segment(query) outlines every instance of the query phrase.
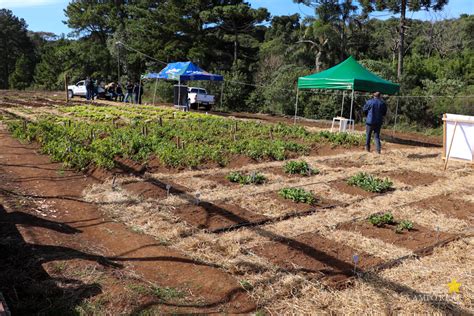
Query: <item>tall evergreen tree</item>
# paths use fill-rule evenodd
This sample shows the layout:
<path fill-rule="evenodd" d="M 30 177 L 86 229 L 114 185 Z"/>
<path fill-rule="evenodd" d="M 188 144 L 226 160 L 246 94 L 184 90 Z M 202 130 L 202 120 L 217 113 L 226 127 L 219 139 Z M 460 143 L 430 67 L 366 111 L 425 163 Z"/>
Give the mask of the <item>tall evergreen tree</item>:
<path fill-rule="evenodd" d="M 449 0 L 360 0 L 363 9 L 366 14 L 376 11 L 382 11 L 387 10 L 396 14 L 400 14 L 399 27 L 398 56 L 397 76 L 399 81 L 402 81 L 403 68 L 403 64 L 405 52 L 406 15 L 407 9 L 414 12 L 418 11 L 422 9 L 428 10 L 432 9 L 436 11 L 440 10 L 447 4 Z"/>
<path fill-rule="evenodd" d="M 2 9 L 0 11 L 0 54 L 1 58 L 0 63 L 0 89 L 8 89 L 10 75 L 15 71 L 18 59 L 23 56 L 25 62 L 29 61 L 33 63 L 34 61 L 34 54 L 33 45 L 28 35 L 26 22 L 22 19 L 17 18 L 10 10 Z"/>

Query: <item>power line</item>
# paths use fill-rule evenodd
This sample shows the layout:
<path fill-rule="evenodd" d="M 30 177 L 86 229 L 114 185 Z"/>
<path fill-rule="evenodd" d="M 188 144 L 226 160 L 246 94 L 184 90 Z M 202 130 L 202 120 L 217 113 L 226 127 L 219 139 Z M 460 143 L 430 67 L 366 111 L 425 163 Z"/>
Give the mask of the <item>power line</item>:
<path fill-rule="evenodd" d="M 168 63 L 157 59 L 142 52 L 138 50 L 133 48 L 126 45 L 122 42 L 121 41 L 117 41 L 116 44 L 122 46 L 127 49 L 133 51 L 146 57 L 157 62 L 161 63 L 165 65 L 169 64 Z"/>
<path fill-rule="evenodd" d="M 446 96 L 436 95 L 424 96 L 408 95 L 406 96 L 395 96 L 402 98 L 474 98 L 474 95 L 462 96 Z M 166 65 L 169 64 L 148 55 L 138 50 L 133 48 L 126 45 L 122 41 L 117 41 L 116 44 L 125 47 L 125 48 L 136 52 L 148 58 L 163 64 Z M 270 86 L 268 85 L 261 85 L 250 83 L 238 81 L 230 80 L 222 80 L 225 82 L 232 83 L 249 86 L 260 88 L 265 88 Z M 314 94 L 325 95 L 330 95 L 334 96 L 342 94 L 338 92 L 336 93 L 316 91 L 311 89 L 309 90 L 305 90 Z M 295 90 L 294 89 L 276 88 L 278 90 L 282 91 L 286 91 L 290 92 Z M 356 94 L 363 95 L 368 95 L 357 91 Z"/>

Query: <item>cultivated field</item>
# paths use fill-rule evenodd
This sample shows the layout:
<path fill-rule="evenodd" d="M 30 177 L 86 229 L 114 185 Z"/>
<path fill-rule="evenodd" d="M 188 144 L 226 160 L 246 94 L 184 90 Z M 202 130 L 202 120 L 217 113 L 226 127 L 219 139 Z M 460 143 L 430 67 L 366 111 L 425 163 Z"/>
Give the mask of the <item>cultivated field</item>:
<path fill-rule="evenodd" d="M 12 135 L 64 165 L 63 169 L 55 163 L 57 178 L 82 175 L 69 169 L 79 170 L 94 181 L 84 180 L 78 197 L 82 203 L 96 207 L 104 220 L 126 225 L 129 235 L 111 232 L 98 235 L 102 222 L 88 231 L 89 241 L 97 240 L 97 246 L 89 250 L 125 266 L 112 269 L 135 275 L 133 280 L 168 289 L 167 295 L 135 290 L 136 298 L 125 291 L 102 284 L 103 292 L 83 300 L 95 308 L 92 313 L 129 313 L 137 310 L 138 301 L 148 312 L 256 312 L 264 314 L 380 314 L 437 313 L 474 314 L 474 237 L 474 168 L 454 161 L 444 173 L 440 146 L 420 147 L 422 136 L 398 142 L 407 145 L 385 142 L 382 156 L 363 151 L 363 137 L 358 134 L 331 134 L 318 124 L 301 121 L 296 125 L 261 120 L 259 116 L 241 118 L 179 112 L 164 106 L 92 105 L 76 100 L 67 106 L 57 98 L 36 94 L 19 94 L 9 92 L 0 105 L 4 141 Z M 174 277 L 176 281 L 161 280 L 130 257 L 136 255 L 165 271 L 178 267 L 160 265 L 160 259 L 153 260 L 152 250 L 111 254 L 103 238 L 113 238 L 117 243 L 128 244 L 136 235 L 145 236 L 164 249 L 192 261 L 191 270 L 204 266 L 214 269 Z M 42 193 L 43 211 L 34 215 L 49 221 L 64 222 L 68 208 L 59 208 Z M 229 290 L 225 282 L 235 282 L 242 296 L 229 295 L 217 305 L 207 304 L 212 296 Z M 2 190 L 5 200 L 15 190 L 37 194 L 46 188 L 18 182 L 16 187 Z M 458 293 L 449 293 L 448 284 L 454 279 L 461 284 Z M 6 152 L 0 155 L 1 168 L 6 172 Z M 347 183 L 352 176 L 364 188 Z M 360 171 L 381 181 L 363 179 Z M 13 170 L 3 186 L 15 179 Z M 112 280 L 118 272 L 103 272 Z M 23 164 L 21 155 L 15 157 L 17 166 Z M 79 312 L 90 313 L 82 302 Z M 92 280 L 74 275 L 86 284 Z M 384 215 L 390 217 L 385 224 L 380 220 Z M 121 305 L 115 303 L 125 297 Z M 288 161 L 300 162 L 292 165 Z"/>

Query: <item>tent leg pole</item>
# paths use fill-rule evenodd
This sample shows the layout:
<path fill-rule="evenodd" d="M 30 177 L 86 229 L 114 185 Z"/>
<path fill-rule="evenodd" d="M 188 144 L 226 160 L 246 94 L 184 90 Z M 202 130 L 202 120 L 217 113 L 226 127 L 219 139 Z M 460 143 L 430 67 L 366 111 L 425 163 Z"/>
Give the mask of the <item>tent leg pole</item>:
<path fill-rule="evenodd" d="M 156 96 L 157 86 L 158 79 L 156 79 L 155 82 L 154 92 L 153 99 L 153 107 L 155 104 L 155 100 Z"/>
<path fill-rule="evenodd" d="M 178 107 L 181 106 L 181 101 L 180 97 L 181 85 L 180 79 L 179 77 L 178 84 L 178 101 L 177 103 Z"/>
<path fill-rule="evenodd" d="M 142 79 L 140 75 L 139 85 L 138 94 L 137 98 L 136 96 L 137 104 L 141 104 L 141 97 L 142 83 Z"/>
<path fill-rule="evenodd" d="M 343 89 L 343 94 L 341 108 L 341 112 L 340 117 L 343 117 L 344 99 L 345 101 L 345 92 Z"/>
<path fill-rule="evenodd" d="M 296 124 L 297 118 L 298 104 L 299 90 L 297 86 L 296 96 L 295 109 L 294 124 Z"/>
<path fill-rule="evenodd" d="M 223 109 L 223 99 L 224 93 L 225 81 L 223 81 L 221 88 L 220 104 L 221 110 Z"/>
<path fill-rule="evenodd" d="M 354 101 L 354 88 L 352 88 L 352 93 L 351 104 L 350 117 L 350 124 L 352 124 L 351 122 L 352 122 L 353 107 Z M 354 127 L 355 124 L 353 124 L 353 126 Z"/>
<path fill-rule="evenodd" d="M 395 134 L 396 127 L 398 114 L 399 104 L 400 100 L 400 96 L 397 96 L 397 104 L 396 108 L 394 124 L 393 129 L 392 136 L 396 135 Z"/>

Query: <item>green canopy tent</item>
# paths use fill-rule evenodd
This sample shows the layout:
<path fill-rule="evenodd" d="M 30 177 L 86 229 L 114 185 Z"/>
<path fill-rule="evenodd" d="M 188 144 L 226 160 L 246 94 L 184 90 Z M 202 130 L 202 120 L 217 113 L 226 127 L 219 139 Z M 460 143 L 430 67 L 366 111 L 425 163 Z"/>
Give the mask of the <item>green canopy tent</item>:
<path fill-rule="evenodd" d="M 299 89 L 321 89 L 344 90 L 352 90 L 352 95 L 350 115 L 350 120 L 352 120 L 353 105 L 354 99 L 354 91 L 375 92 L 380 92 L 384 94 L 396 94 L 399 90 L 400 86 L 387 80 L 381 78 L 368 70 L 360 64 L 351 56 L 337 65 L 321 72 L 298 78 L 297 91 L 295 110 L 295 120 L 296 122 Z M 344 92 L 343 94 L 343 105 L 344 103 Z M 341 114 L 342 117 L 342 109 Z"/>

